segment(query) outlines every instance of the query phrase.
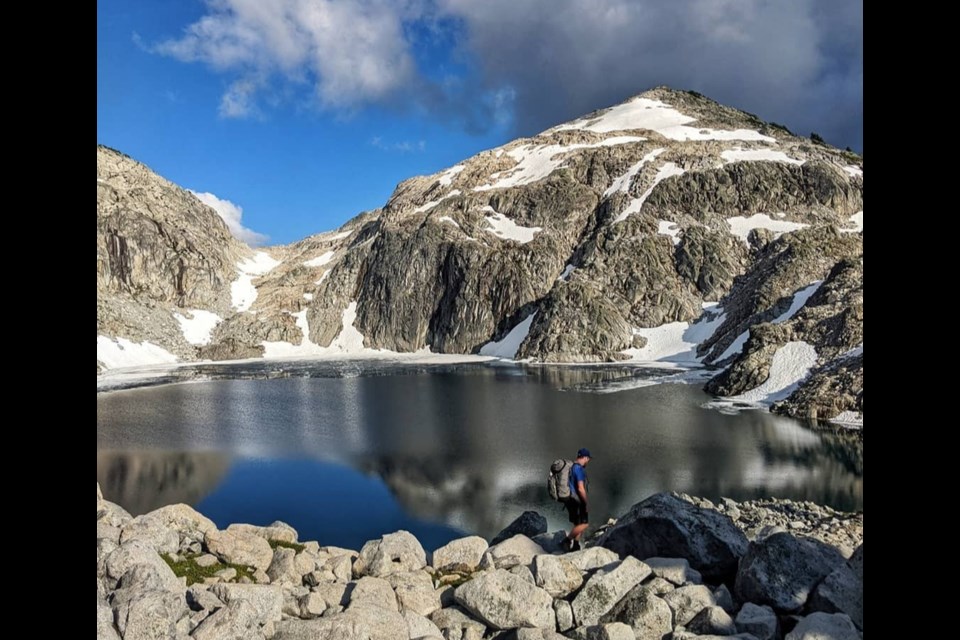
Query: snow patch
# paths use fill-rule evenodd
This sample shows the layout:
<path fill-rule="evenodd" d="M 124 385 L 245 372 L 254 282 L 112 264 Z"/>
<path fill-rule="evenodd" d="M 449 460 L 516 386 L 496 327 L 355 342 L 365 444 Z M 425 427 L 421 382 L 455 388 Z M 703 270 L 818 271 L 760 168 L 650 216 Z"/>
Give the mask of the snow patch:
<path fill-rule="evenodd" d="M 860 412 L 848 410 L 842 412 L 836 416 L 829 419 L 829 422 L 850 428 L 859 429 L 863 429 L 863 414 Z"/>
<path fill-rule="evenodd" d="M 513 240 L 521 244 L 525 244 L 533 240 L 535 236 L 538 232 L 542 231 L 542 227 L 526 227 L 518 225 L 512 220 L 502 214 L 497 212 L 491 206 L 485 206 L 482 210 L 492 212 L 494 214 L 485 218 L 489 226 L 484 230 L 496 235 L 501 238 L 506 239 Z"/>
<path fill-rule="evenodd" d="M 303 334 L 299 346 L 288 342 L 280 341 L 275 342 L 265 341 L 261 343 L 264 348 L 264 358 L 276 358 L 323 355 L 327 350 L 311 341 L 309 335 L 309 325 L 307 319 L 307 308 L 291 314 L 296 320 L 296 324 Z"/>
<path fill-rule="evenodd" d="M 199 346 L 209 344 L 213 330 L 223 319 L 218 315 L 209 311 L 196 309 L 187 310 L 192 317 L 188 318 L 178 312 L 174 312 L 174 317 L 179 323 L 183 336 L 188 343 Z"/>
<path fill-rule="evenodd" d="M 414 209 L 414 213 L 421 213 L 429 210 L 435 207 L 445 200 L 462 194 L 459 189 L 455 189 L 436 200 L 430 201 Z"/>
<path fill-rule="evenodd" d="M 645 155 L 640 161 L 630 167 L 627 172 L 615 179 L 609 188 L 604 192 L 603 197 L 606 198 L 618 192 L 627 192 L 634 178 L 643 166 L 653 160 L 666 150 L 662 148 L 658 148 Z"/>
<path fill-rule="evenodd" d="M 567 281 L 569 277 L 573 272 L 577 268 L 569 264 L 564 267 L 564 269 L 560 275 L 557 279 L 559 281 Z"/>
<path fill-rule="evenodd" d="M 822 280 L 818 280 L 805 287 L 798 290 L 793 294 L 793 298 L 790 307 L 783 313 L 772 321 L 773 324 L 780 324 L 792 318 L 806 303 L 809 298 L 819 289 L 823 282 Z"/>
<path fill-rule="evenodd" d="M 443 216 L 439 218 L 438 217 L 438 221 L 443 222 L 447 222 L 451 224 L 457 228 L 460 229 L 460 225 L 452 218 L 448 216 Z"/>
<path fill-rule="evenodd" d="M 249 309 L 257 298 L 257 290 L 252 281 L 255 277 L 264 275 L 281 263 L 265 252 L 259 251 L 252 256 L 237 263 L 237 268 L 240 273 L 238 279 L 231 283 L 231 297 L 233 307 L 238 311 L 245 311 Z"/>
<path fill-rule="evenodd" d="M 303 265 L 309 267 L 318 267 L 329 263 L 333 258 L 336 252 L 332 251 L 328 251 L 323 254 L 319 256 L 304 262 Z"/>
<path fill-rule="evenodd" d="M 676 223 L 664 220 L 658 220 L 658 233 L 664 235 L 670 236 L 674 245 L 679 245 L 681 230 Z"/>
<path fill-rule="evenodd" d="M 479 352 L 480 355 L 497 357 L 507 359 L 514 359 L 522 343 L 528 335 L 533 321 L 538 312 L 534 312 L 521 322 L 516 325 L 504 338 L 499 341 L 491 341 L 482 346 Z"/>
<path fill-rule="evenodd" d="M 863 231 L 863 211 L 859 211 L 851 216 L 848 220 L 854 224 L 854 228 L 841 229 L 841 233 L 855 233 Z"/>
<path fill-rule="evenodd" d="M 838 358 L 846 359 L 861 356 L 863 355 L 863 343 L 860 343 L 859 345 L 853 348 L 838 356 Z"/>
<path fill-rule="evenodd" d="M 314 297 L 314 293 L 303 293 L 303 298 L 308 301 L 312 301 Z"/>
<path fill-rule="evenodd" d="M 169 364 L 177 362 L 177 357 L 161 347 L 148 341 L 136 343 L 124 338 L 112 338 L 98 334 L 97 339 L 97 360 L 109 369 L 159 364 Z"/>
<path fill-rule="evenodd" d="M 807 301 L 819 288 L 822 284 L 822 281 L 816 281 L 798 290 L 793 295 L 790 307 L 786 311 L 776 318 L 772 320 L 772 323 L 779 324 L 790 319 L 805 305 Z M 750 336 L 749 329 L 739 335 L 714 362 L 721 362 L 740 353 Z"/>
<path fill-rule="evenodd" d="M 311 341 L 309 335 L 309 327 L 306 308 L 296 313 L 291 313 L 302 333 L 302 338 L 299 346 L 288 342 L 273 342 L 263 341 L 264 353 L 264 358 L 316 357 L 366 353 L 376 353 L 376 350 L 364 349 L 363 345 L 364 339 L 361 333 L 354 327 L 357 303 L 352 301 L 344 311 L 342 317 L 342 328 L 339 334 L 328 347 L 323 347 Z"/>
<path fill-rule="evenodd" d="M 767 161 L 782 162 L 797 165 L 803 165 L 804 161 L 795 159 L 788 156 L 783 151 L 776 151 L 768 149 L 752 149 L 746 150 L 739 148 L 723 151 L 720 156 L 728 163 L 743 161 Z"/>
<path fill-rule="evenodd" d="M 329 349 L 342 352 L 355 352 L 364 350 L 364 337 L 354 326 L 356 315 L 357 302 L 353 300 L 344 311 L 342 317 L 342 329 L 338 335 L 331 344 Z"/>
<path fill-rule="evenodd" d="M 763 214 L 755 214 L 748 218 L 741 216 L 730 217 L 726 220 L 730 226 L 731 233 L 740 237 L 745 243 L 749 244 L 748 237 L 751 230 L 756 229 L 767 229 L 774 232 L 776 236 L 789 232 L 808 227 L 808 224 L 792 222 L 783 220 L 774 220 L 769 215 Z"/>
<path fill-rule="evenodd" d="M 716 330 L 725 321 L 725 315 L 717 305 L 711 305 L 693 325 L 683 322 L 673 322 L 653 328 L 642 328 L 634 329 L 634 334 L 642 336 L 647 339 L 646 345 L 638 349 L 627 349 L 622 352 L 636 361 L 647 362 L 666 362 L 696 364 L 702 360 L 695 354 L 698 346 L 711 337 Z"/>
<path fill-rule="evenodd" d="M 454 177 L 465 169 L 465 165 L 456 165 L 446 170 L 439 176 L 438 181 L 441 186 L 450 186 Z"/>
<path fill-rule="evenodd" d="M 508 156 L 517 161 L 517 165 L 510 170 L 491 175 L 490 179 L 497 178 L 496 182 L 475 187 L 473 191 L 481 191 L 519 186 L 539 181 L 545 178 L 562 165 L 566 158 L 562 154 L 578 149 L 602 147 L 645 141 L 645 138 L 633 136 L 615 136 L 597 143 L 562 145 L 537 145 L 533 144 L 523 145 L 506 152 Z M 509 174 L 504 177 L 499 177 L 505 173 Z"/>
<path fill-rule="evenodd" d="M 776 143 L 775 138 L 762 135 L 758 131 L 745 129 L 729 130 L 719 130 L 685 126 L 696 120 L 685 115 L 663 102 L 640 97 L 609 109 L 595 117 L 582 119 L 550 129 L 548 132 L 576 129 L 588 130 L 600 133 L 636 129 L 646 129 L 654 131 L 670 139 L 682 141 L 693 140 L 756 140 Z"/>
<path fill-rule="evenodd" d="M 319 285 L 324 282 L 324 281 L 329 275 L 330 274 L 330 270 L 325 270 L 321 275 L 319 279 L 315 281 L 314 285 Z"/>
<path fill-rule="evenodd" d="M 843 167 L 844 171 L 848 173 L 851 177 L 858 177 L 863 178 L 863 171 L 860 167 L 853 165 Z"/>
<path fill-rule="evenodd" d="M 667 178 L 675 176 L 682 175 L 685 171 L 672 162 L 666 162 L 658 171 L 651 186 L 639 197 L 634 199 L 614 221 L 614 224 L 621 222 L 631 215 L 640 211 L 645 201 L 650 195 L 652 191 L 659 183 Z"/>
<path fill-rule="evenodd" d="M 817 353 L 814 346 L 803 341 L 791 341 L 779 348 L 774 354 L 770 367 L 768 379 L 757 387 L 742 394 L 726 398 L 731 401 L 752 403 L 767 405 L 787 397 L 798 387 L 800 382 L 808 375 L 811 368 L 815 366 L 817 358 Z"/>
<path fill-rule="evenodd" d="M 739 354 L 742 350 L 750 335 L 749 329 L 740 334 L 714 362 L 720 362 L 732 356 Z"/>

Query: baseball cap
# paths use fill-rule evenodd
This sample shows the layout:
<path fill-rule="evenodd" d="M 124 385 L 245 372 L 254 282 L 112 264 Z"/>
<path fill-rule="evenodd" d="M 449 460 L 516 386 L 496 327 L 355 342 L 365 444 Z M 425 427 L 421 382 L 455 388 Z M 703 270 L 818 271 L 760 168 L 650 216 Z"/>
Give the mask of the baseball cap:
<path fill-rule="evenodd" d="M 589 449 L 585 448 L 581 448 L 577 453 L 577 457 L 592 457 L 590 452 Z"/>

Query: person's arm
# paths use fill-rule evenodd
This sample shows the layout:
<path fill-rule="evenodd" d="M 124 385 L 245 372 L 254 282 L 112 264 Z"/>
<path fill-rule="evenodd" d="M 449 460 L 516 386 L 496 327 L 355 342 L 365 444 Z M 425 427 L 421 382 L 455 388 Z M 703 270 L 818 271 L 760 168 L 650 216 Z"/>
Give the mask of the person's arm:
<path fill-rule="evenodd" d="M 587 508 L 587 494 L 584 481 L 579 480 L 576 485 L 578 495 L 585 509 Z"/>

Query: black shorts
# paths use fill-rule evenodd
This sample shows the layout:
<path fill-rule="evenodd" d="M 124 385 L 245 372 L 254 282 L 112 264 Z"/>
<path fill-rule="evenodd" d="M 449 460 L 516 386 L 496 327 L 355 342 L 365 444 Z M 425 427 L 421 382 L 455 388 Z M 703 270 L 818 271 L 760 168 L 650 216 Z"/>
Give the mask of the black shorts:
<path fill-rule="evenodd" d="M 588 515 L 586 507 L 582 502 L 572 499 L 567 499 L 565 502 L 565 507 L 569 515 L 569 520 L 573 525 L 588 524 Z"/>

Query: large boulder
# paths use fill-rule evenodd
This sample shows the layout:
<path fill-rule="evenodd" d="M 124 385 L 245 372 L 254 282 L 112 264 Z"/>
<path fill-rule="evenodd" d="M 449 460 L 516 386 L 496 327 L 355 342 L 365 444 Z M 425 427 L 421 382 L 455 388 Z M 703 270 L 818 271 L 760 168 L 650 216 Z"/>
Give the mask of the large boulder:
<path fill-rule="evenodd" d="M 845 564 L 845 559 L 837 549 L 815 539 L 796 536 L 787 532 L 780 532 L 751 543 L 740 564 L 736 579 L 736 592 L 740 600 L 769 605 L 780 612 L 795 612 L 800 610 L 817 584 L 835 570 Z"/>
<path fill-rule="evenodd" d="M 266 571 L 272 563 L 274 553 L 266 539 L 255 534 L 241 530 L 234 530 L 220 531 L 214 530 L 206 533 L 204 537 L 205 544 L 208 550 L 227 563 L 250 566 Z"/>
<path fill-rule="evenodd" d="M 576 623 L 580 626 L 592 626 L 632 589 L 652 573 L 649 567 L 632 556 L 627 558 L 608 570 L 600 570 L 591 577 L 577 594 L 571 603 Z"/>
<path fill-rule="evenodd" d="M 702 635 L 711 635 L 728 636 L 737 633 L 737 631 L 734 621 L 724 609 L 718 606 L 711 606 L 703 609 L 693 618 L 687 626 L 689 630 Z"/>
<path fill-rule="evenodd" d="M 431 640 L 439 640 L 443 638 L 442 633 L 435 623 L 425 617 L 412 611 L 404 611 L 403 616 L 407 623 L 409 636 L 410 640 L 417 640 L 423 638 L 427 638 Z"/>
<path fill-rule="evenodd" d="M 112 610 L 102 599 L 98 598 L 97 609 L 97 636 L 98 640 L 121 640 L 114 623 L 114 618 Z M 99 498 L 99 483 L 98 485 L 98 500 Z"/>
<path fill-rule="evenodd" d="M 821 612 L 817 612 L 803 618 L 791 632 L 786 635 L 785 640 L 860 640 L 860 635 L 850 618 L 844 614 L 829 614 Z"/>
<path fill-rule="evenodd" d="M 633 631 L 629 626 L 622 623 L 611 623 L 599 624 L 579 627 L 572 632 L 572 637 L 578 640 L 636 640 Z"/>
<path fill-rule="evenodd" d="M 469 615 L 467 611 L 456 605 L 452 605 L 436 611 L 430 616 L 430 620 L 442 631 L 444 638 L 456 638 L 462 640 L 480 640 L 486 632 L 486 626 Z"/>
<path fill-rule="evenodd" d="M 517 534 L 491 547 L 487 550 L 497 567 L 501 567 L 509 559 L 513 559 L 509 566 L 518 564 L 529 565 L 535 556 L 545 554 L 544 549 L 523 534 Z"/>
<path fill-rule="evenodd" d="M 406 619 L 395 610 L 382 609 L 378 607 L 358 607 L 339 613 L 311 620 L 287 619 L 277 624 L 273 640 L 410 640 L 409 627 Z"/>
<path fill-rule="evenodd" d="M 542 534 L 547 532 L 547 522 L 545 517 L 534 511 L 528 510 L 519 516 L 493 538 L 490 544 L 495 545 L 516 535 L 521 534 L 529 538 Z"/>
<path fill-rule="evenodd" d="M 552 605 L 553 599 L 547 592 L 512 574 L 505 570 L 499 569 L 469 581 L 457 588 L 454 595 L 456 602 L 488 626 L 497 629 L 510 629 L 520 627 L 555 627 L 555 617 Z"/>
<path fill-rule="evenodd" d="M 281 521 L 276 521 L 268 526 L 262 526 L 240 523 L 230 524 L 227 528 L 228 531 L 241 532 L 255 535 L 269 541 L 271 540 L 292 543 L 297 542 L 298 534 L 296 530 L 291 526 Z"/>
<path fill-rule="evenodd" d="M 779 637 L 779 621 L 773 609 L 765 605 L 757 605 L 748 602 L 744 604 L 734 620 L 738 632 L 752 634 L 759 640 L 774 640 Z"/>
<path fill-rule="evenodd" d="M 581 571 L 590 571 L 616 563 L 620 562 L 621 558 L 618 554 L 602 547 L 591 547 L 578 551 L 565 554 L 564 558 L 572 563 Z"/>
<path fill-rule="evenodd" d="M 712 593 L 705 585 L 693 585 L 678 588 L 665 594 L 663 598 L 673 612 L 674 624 L 678 626 L 689 624 L 691 620 L 705 608 L 715 606 L 716 602 Z"/>
<path fill-rule="evenodd" d="M 114 527 L 118 528 L 122 527 L 133 519 L 131 515 L 124 509 L 118 505 L 107 500 L 98 501 L 97 512 L 97 522 Z"/>
<path fill-rule="evenodd" d="M 557 625 L 557 629 L 561 632 L 565 632 L 573 628 L 575 625 L 571 604 L 566 600 L 560 599 L 555 599 L 553 603 Z"/>
<path fill-rule="evenodd" d="M 276 622 L 281 619 L 284 596 L 280 587 L 272 585 L 238 584 L 229 584 L 221 583 L 211 587 L 210 591 L 228 606 L 232 603 L 243 601 L 248 603 L 253 607 L 257 618 L 265 624 L 272 621 Z"/>
<path fill-rule="evenodd" d="M 169 554 L 176 553 L 180 547 L 180 538 L 177 532 L 167 526 L 164 522 L 144 516 L 139 516 L 123 526 L 120 532 L 120 544 L 136 540 L 143 542 L 151 547 L 161 554 Z"/>
<path fill-rule="evenodd" d="M 583 577 L 579 569 L 569 561 L 560 556 L 546 555 L 539 555 L 534 557 L 533 570 L 536 585 L 546 591 L 555 598 L 564 598 L 582 585 Z"/>
<path fill-rule="evenodd" d="M 476 569 L 488 547 L 487 541 L 483 538 L 478 536 L 471 536 L 454 540 L 437 549 L 433 552 L 431 566 L 439 570 L 447 568 L 462 568 L 472 571 Z"/>
<path fill-rule="evenodd" d="M 121 545 L 105 556 L 103 565 L 105 585 L 113 587 L 131 569 L 139 565 L 145 565 L 155 569 L 155 575 L 162 577 L 166 590 L 173 591 L 183 588 L 179 580 L 167 564 L 149 544 L 139 540 L 134 540 Z"/>
<path fill-rule="evenodd" d="M 298 586 L 302 584 L 303 575 L 313 569 L 311 567 L 303 572 L 306 567 L 296 561 L 297 554 L 295 550 L 289 548 L 279 547 L 273 551 L 273 558 L 266 572 L 269 577 L 272 584 L 277 584 L 286 583 Z"/>
<path fill-rule="evenodd" d="M 350 595 L 349 608 L 360 607 L 377 607 L 394 611 L 399 611 L 396 594 L 388 581 L 384 579 L 366 576 L 356 582 Z"/>
<path fill-rule="evenodd" d="M 645 563 L 650 567 L 655 575 L 666 580 L 677 586 L 682 586 L 686 584 L 698 584 L 702 582 L 702 578 L 699 572 L 691 568 L 688 561 L 683 558 L 665 558 L 655 557 L 653 558 L 646 558 Z"/>
<path fill-rule="evenodd" d="M 414 571 L 422 569 L 426 566 L 426 553 L 417 538 L 407 531 L 402 530 L 384 536 L 380 539 L 367 542 L 360 551 L 359 556 L 354 563 L 353 570 L 356 576 L 365 576 L 382 577 L 395 573 Z"/>
<path fill-rule="evenodd" d="M 846 564 L 839 567 L 829 574 L 816 588 L 809 600 L 807 608 L 811 611 L 819 611 L 827 613 L 842 613 L 847 614 L 858 628 L 863 629 L 863 584 L 853 569 Z"/>
<path fill-rule="evenodd" d="M 230 605 L 222 607 L 204 619 L 190 635 L 196 640 L 244 640 L 248 638 L 262 638 L 260 621 L 254 608 L 248 601 L 233 601 Z"/>
<path fill-rule="evenodd" d="M 600 617 L 600 623 L 617 622 L 625 623 L 632 628 L 636 640 L 660 640 L 671 633 L 672 627 L 673 614 L 668 604 L 645 585 L 637 585 L 632 589 L 607 613 Z"/>
<path fill-rule="evenodd" d="M 213 521 L 198 512 L 189 505 L 180 503 L 161 507 L 138 518 L 144 520 L 158 523 L 176 532 L 180 537 L 182 542 L 202 542 L 206 533 L 217 529 Z"/>
<path fill-rule="evenodd" d="M 386 579 L 393 588 L 400 605 L 401 613 L 413 612 L 423 616 L 428 616 L 434 611 L 441 607 L 439 594 L 433 585 L 433 581 L 430 575 L 424 571 L 415 571 L 411 572 L 390 574 Z"/>
<path fill-rule="evenodd" d="M 744 534 L 729 517 L 714 510 L 698 507 L 672 494 L 660 493 L 637 504 L 602 536 L 598 544 L 614 551 L 622 556 L 628 554 L 640 559 L 655 557 L 683 557 L 709 581 L 718 582 L 732 579 L 736 572 L 738 561 L 746 551 L 748 542 Z"/>
<path fill-rule="evenodd" d="M 124 640 L 156 640 L 162 638 L 171 638 L 176 636 L 176 624 L 188 611 L 183 597 L 168 591 L 151 590 L 142 592 L 114 606 L 114 613 L 118 628 Z"/>

